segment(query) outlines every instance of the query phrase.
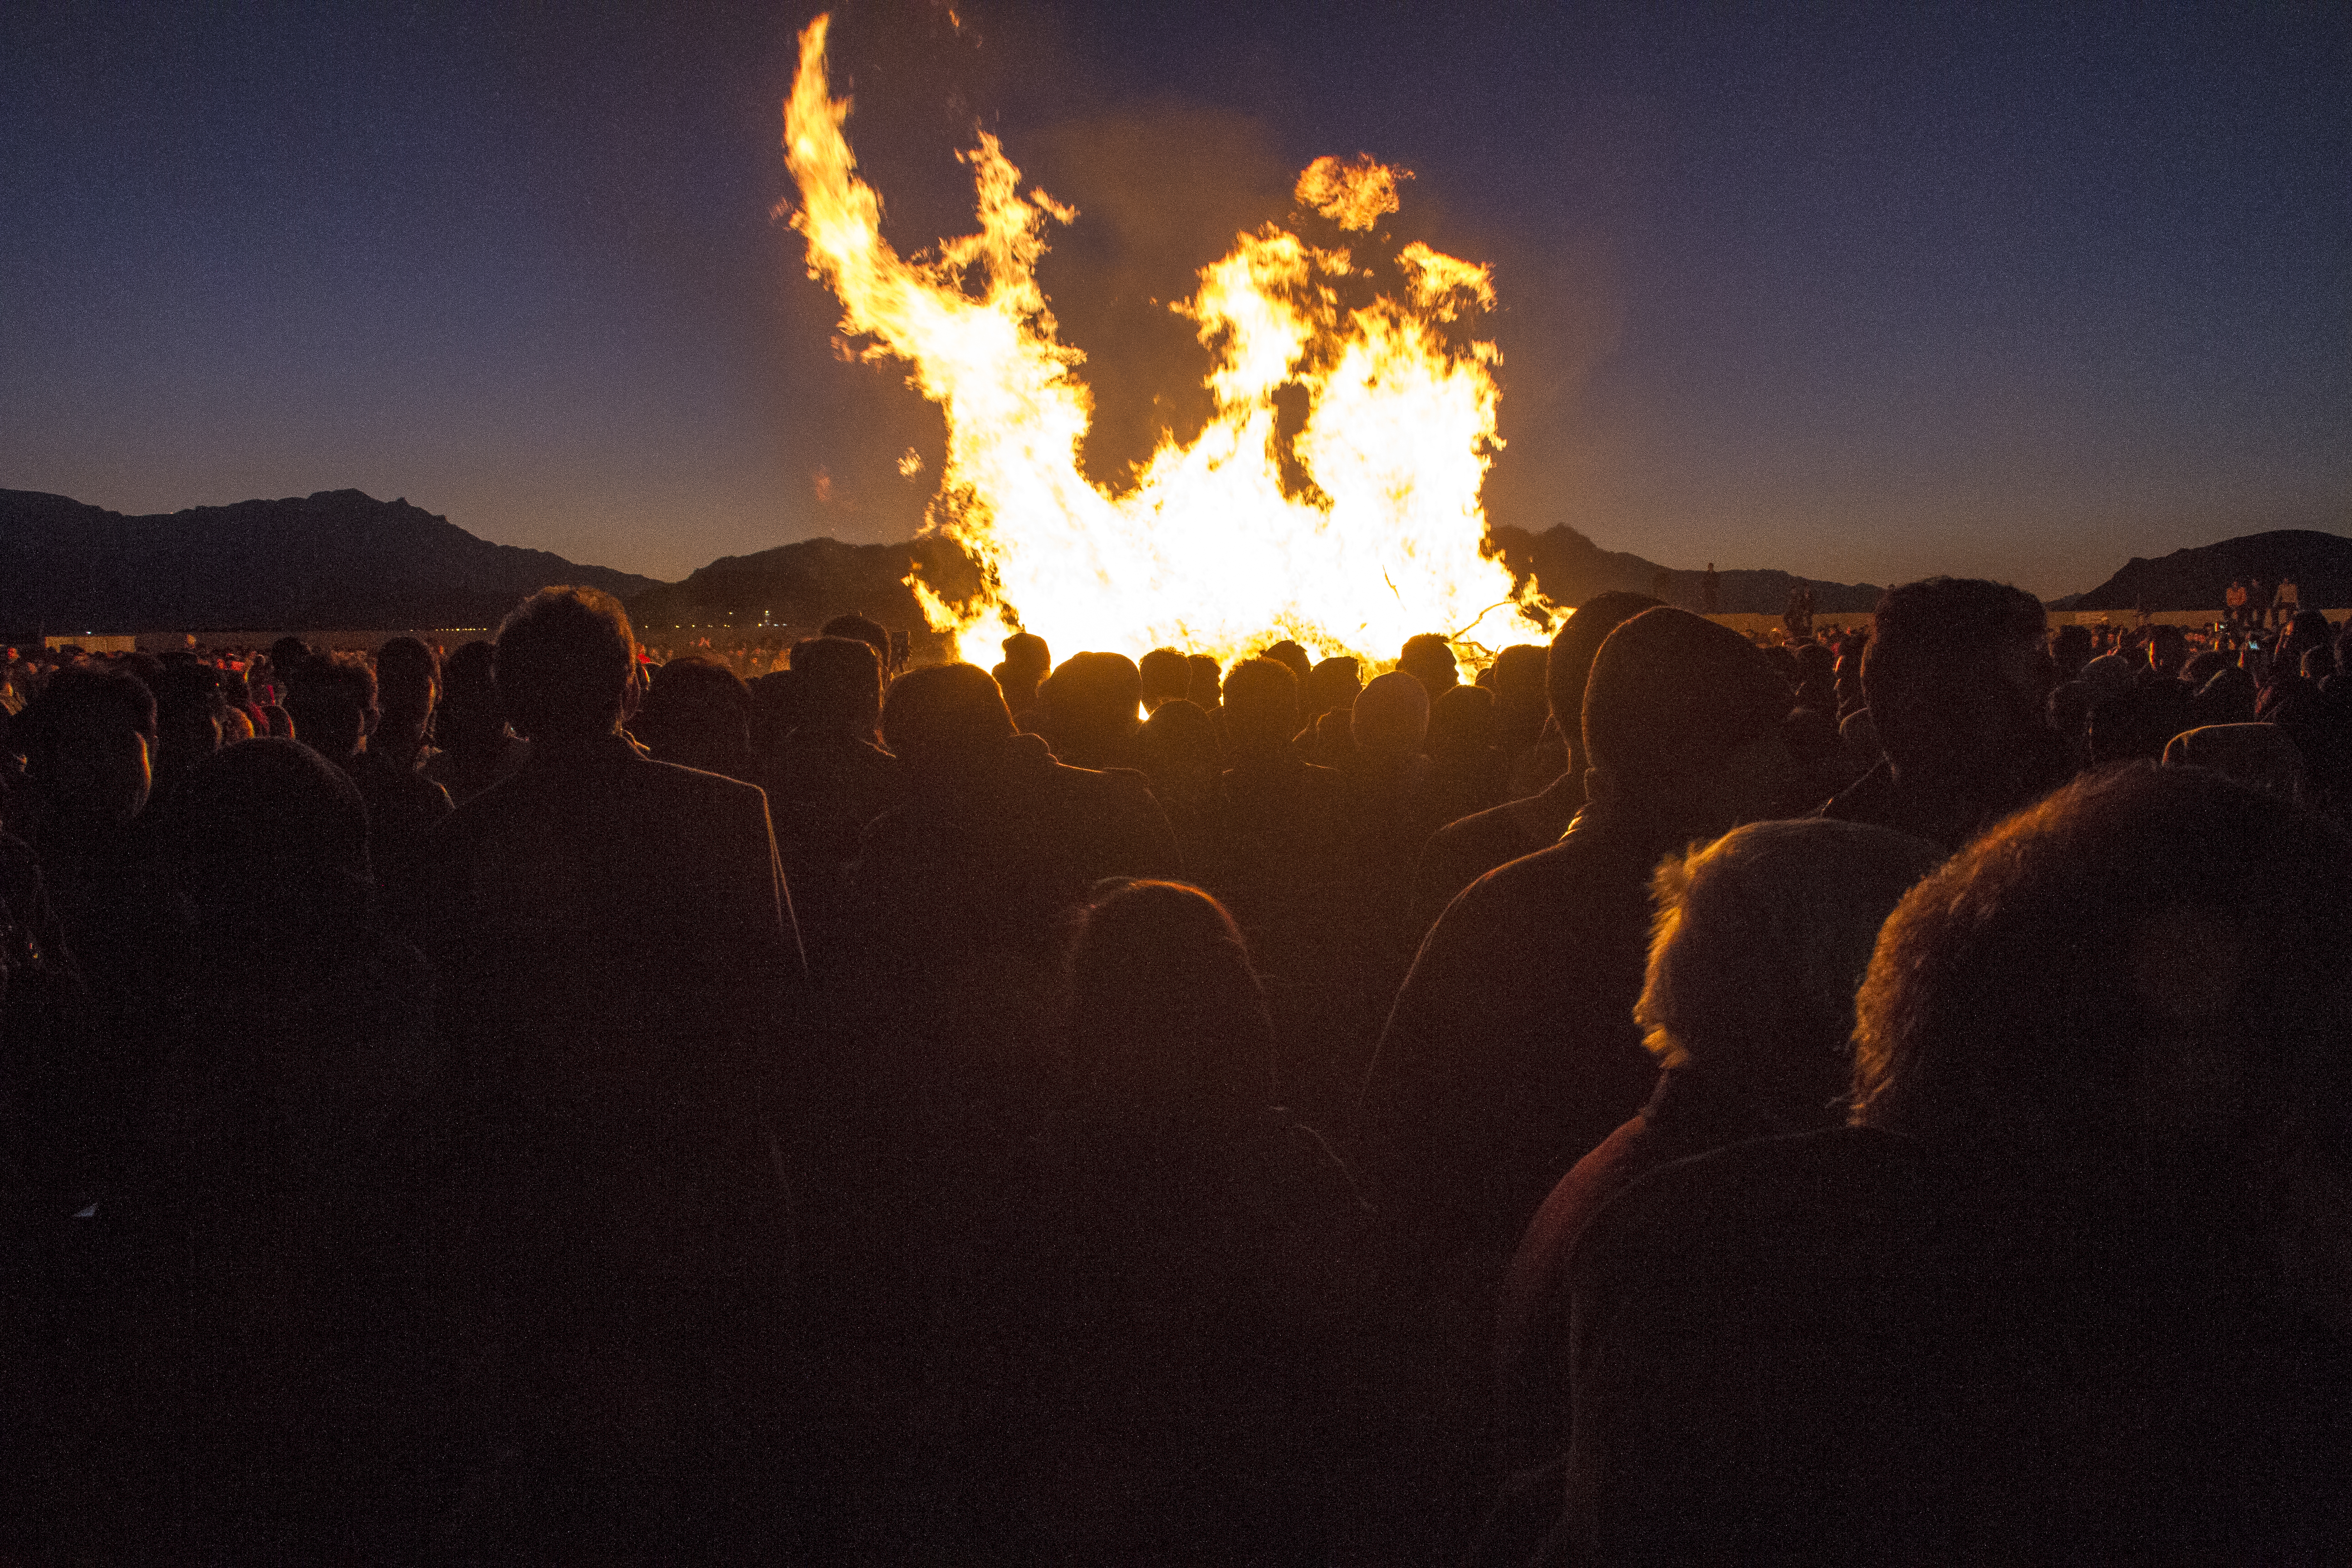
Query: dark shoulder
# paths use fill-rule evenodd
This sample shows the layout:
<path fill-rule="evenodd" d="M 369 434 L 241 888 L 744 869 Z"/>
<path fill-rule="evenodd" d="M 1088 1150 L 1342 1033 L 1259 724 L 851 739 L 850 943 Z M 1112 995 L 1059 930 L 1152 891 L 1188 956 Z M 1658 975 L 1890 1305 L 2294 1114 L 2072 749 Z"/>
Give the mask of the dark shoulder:
<path fill-rule="evenodd" d="M 1640 1177 L 1599 1207 L 1573 1243 L 1571 1269 L 1580 1279 L 1604 1279 L 1624 1271 L 1729 1267 L 1756 1250 L 1762 1237 L 1786 1254 L 1806 1253 L 1810 1240 L 1861 1225 L 1909 1205 L 1920 1184 L 1925 1162 L 1917 1145 L 1906 1139 L 1868 1128 L 1840 1128 L 1740 1143 L 1664 1165 Z"/>

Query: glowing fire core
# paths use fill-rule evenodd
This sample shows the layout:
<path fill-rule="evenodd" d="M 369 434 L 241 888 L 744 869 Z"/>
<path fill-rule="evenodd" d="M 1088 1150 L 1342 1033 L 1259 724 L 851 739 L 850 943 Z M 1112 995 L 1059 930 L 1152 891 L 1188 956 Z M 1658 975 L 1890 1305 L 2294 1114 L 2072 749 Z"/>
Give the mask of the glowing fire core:
<path fill-rule="evenodd" d="M 1373 274 L 1344 248 L 1319 248 L 1274 223 L 1238 237 L 1229 255 L 1200 270 L 1196 293 L 1170 308 L 1194 322 L 1210 356 L 1213 412 L 1197 438 L 1181 446 L 1169 432 L 1124 490 L 1107 494 L 1079 466 L 1092 400 L 1034 277 L 1049 221 L 1070 224 L 1078 214 L 1031 187 L 990 133 L 960 158 L 972 168 L 980 230 L 905 258 L 881 235 L 881 196 L 860 178 L 842 129 L 852 105 L 829 95 L 822 16 L 802 34 L 799 69 L 785 111 L 784 153 L 802 200 L 791 221 L 806 240 L 809 270 L 842 300 L 844 333 L 870 340 L 864 355 L 906 362 L 910 382 L 946 413 L 947 454 L 924 530 L 956 541 L 982 568 L 977 596 L 951 602 L 915 574 L 908 578 L 934 629 L 953 634 L 960 657 L 987 667 L 1008 628 L 1039 630 L 1059 651 L 1176 648 L 1231 660 L 1286 635 L 1319 657 L 1345 653 L 1384 665 L 1410 635 L 1451 633 L 1465 653 L 1541 637 L 1556 610 L 1488 553 L 1479 490 L 1496 448 L 1496 350 L 1457 327 L 1495 302 L 1489 269 L 1411 243 L 1392 258 L 1402 287 L 1349 306 Z M 1371 232 L 1398 204 L 1398 172 L 1370 162 L 1320 158 L 1298 180 L 1297 200 L 1348 234 Z M 1276 394 L 1293 386 L 1306 394 L 1304 423 L 1277 415 Z"/>

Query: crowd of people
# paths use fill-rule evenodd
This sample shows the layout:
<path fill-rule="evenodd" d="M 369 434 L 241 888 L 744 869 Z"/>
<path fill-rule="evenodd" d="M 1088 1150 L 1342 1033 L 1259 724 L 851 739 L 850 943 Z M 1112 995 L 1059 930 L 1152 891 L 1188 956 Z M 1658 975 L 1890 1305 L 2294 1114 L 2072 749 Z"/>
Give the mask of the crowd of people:
<path fill-rule="evenodd" d="M 1383 671 L 1281 640 L 1230 665 L 1177 649 L 1068 656 L 1016 632 L 998 666 L 918 666 L 870 619 L 844 616 L 753 679 L 698 652 L 648 662 L 618 604 L 592 588 L 543 589 L 483 643 L 8 659 L 0 760 L 0 1560 L 35 1563 L 979 1563 L 1549 1565 L 1711 1561 L 2335 1563 L 2352 1554 L 2352 952 L 2333 922 L 2352 895 L 2352 631 L 2296 609 L 2279 630 L 2059 627 L 2021 591 L 1940 577 L 1888 590 L 1867 627 L 1756 640 L 1639 594 L 1601 594 L 1540 645 L 1481 657 L 1420 636 Z"/>

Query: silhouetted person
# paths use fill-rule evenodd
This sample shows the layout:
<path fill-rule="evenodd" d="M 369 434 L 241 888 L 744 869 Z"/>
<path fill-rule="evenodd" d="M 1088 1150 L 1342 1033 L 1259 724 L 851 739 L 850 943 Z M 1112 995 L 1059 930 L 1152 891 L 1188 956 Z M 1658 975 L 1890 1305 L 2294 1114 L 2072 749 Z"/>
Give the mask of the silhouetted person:
<path fill-rule="evenodd" d="M 1944 858 L 1937 847 L 1883 828 L 1812 820 L 1756 823 L 1661 864 L 1653 886 L 1657 917 L 1635 1019 L 1663 1071 L 1647 1104 L 1564 1175 L 1537 1214 L 1513 1258 L 1496 1318 L 1496 1457 L 1506 1475 L 1551 1468 L 1549 1489 L 1528 1483 L 1512 1513 L 1523 1550 L 1496 1555 L 1523 1559 L 1558 1514 L 1559 1465 L 1566 1460 L 1570 1417 L 1568 1262 L 1576 1237 L 1601 1205 L 1651 1170 L 1736 1142 L 1841 1125 L 1850 1082 L 1853 1000 L 1882 924 L 1905 892 Z"/>
<path fill-rule="evenodd" d="M 1049 647 L 1044 638 L 1027 632 L 1015 632 L 1003 640 L 1003 659 L 992 672 L 1000 686 L 1002 696 L 1009 712 L 1017 719 L 1037 707 L 1037 688 L 1053 668 Z"/>
<path fill-rule="evenodd" d="M 1337 967 L 1354 931 L 1356 882 L 1350 859 L 1356 801 L 1347 776 L 1304 761 L 1290 739 L 1297 723 L 1297 684 L 1290 668 L 1269 658 L 1238 661 L 1226 678 L 1223 706 L 1229 754 L 1203 832 L 1197 876 L 1231 908 L 1274 984 L 1286 1037 L 1298 1043 L 1303 1060 L 1284 1065 L 1297 1076 L 1286 1083 L 1286 1093 L 1328 1094 L 1331 1086 L 1322 1079 L 1339 1043 L 1328 1026 L 1353 994 L 1353 980 Z"/>
<path fill-rule="evenodd" d="M 752 700 L 749 688 L 731 669 L 705 655 L 684 655 L 655 668 L 642 703 L 630 722 L 630 731 L 657 760 L 750 783 L 754 771 L 751 740 Z"/>
<path fill-rule="evenodd" d="M 186 976 L 235 972 L 246 1006 L 184 1008 L 167 1026 L 168 1056 L 142 1106 L 138 1159 L 96 1221 L 112 1247 L 123 1319 L 92 1326 L 112 1402 L 103 1452 L 82 1457 L 113 1483 L 93 1500 L 86 1552 L 189 1561 L 337 1557 L 356 1539 L 373 1552 L 417 1551 L 426 1539 L 413 1468 L 390 1461 L 435 1430 L 386 1352 L 415 1341 L 414 1296 L 425 1283 L 406 1247 L 421 1235 L 420 1188 L 431 1155 L 411 1118 L 436 1077 L 431 980 L 420 953 L 382 933 L 372 910 L 367 816 L 355 785 L 306 746 L 269 738 L 226 750 L 188 773 L 172 807 L 172 879 L 194 916 L 182 960 Z"/>
<path fill-rule="evenodd" d="M 1584 802 L 1582 767 L 1571 765 L 1538 793 L 1442 826 L 1422 848 L 1415 869 L 1411 919 L 1415 938 L 1427 931 L 1454 896 L 1486 871 L 1556 843 Z M 1577 608 L 1553 638 L 1546 656 L 1546 700 L 1553 721 L 1572 730 L 1580 729 L 1585 682 L 1602 642 L 1618 625 L 1658 603 L 1648 596 L 1612 591 L 1596 596 Z"/>
<path fill-rule="evenodd" d="M 1139 665 L 1142 704 L 1148 715 L 1156 712 L 1162 703 L 1188 696 L 1192 675 L 1185 655 L 1176 650 L 1162 647 L 1153 649 L 1144 655 Z"/>
<path fill-rule="evenodd" d="M 1257 656 L 1276 662 L 1290 670 L 1302 689 L 1311 675 L 1313 661 L 1300 644 L 1294 640 L 1286 638 L 1276 641 Z"/>
<path fill-rule="evenodd" d="M 1659 607 L 1632 617 L 1612 632 L 1595 660 L 1582 705 L 1588 803 L 1559 845 L 1487 873 L 1454 900 L 1423 942 L 1392 1010 L 1364 1090 L 1360 1135 L 1366 1165 L 1384 1203 L 1420 1226 L 1440 1256 L 1474 1248 L 1499 1263 L 1555 1181 L 1644 1102 L 1656 1075 L 1631 1017 L 1646 962 L 1651 870 L 1664 854 L 1765 815 L 1784 787 L 1790 763 L 1780 728 L 1791 705 L 1788 687 L 1761 652 L 1738 634 L 1681 610 Z"/>
<path fill-rule="evenodd" d="M 91 1006 L 87 1033 L 61 1042 L 42 1067 L 56 1184 L 84 1203 L 103 1194 L 121 1170 L 127 1120 L 141 1103 L 159 1061 L 162 1030 L 173 1001 L 167 958 L 183 938 L 181 917 L 158 860 L 155 818 L 148 813 L 157 719 L 148 687 L 121 669 L 60 668 L 11 725 L 11 742 L 27 759 L 22 788 L 10 795 L 11 827 L 35 852 L 58 931 L 89 987 Z"/>
<path fill-rule="evenodd" d="M 189 657 L 168 663 L 154 684 L 158 741 L 153 767 L 153 797 L 159 805 L 169 800 L 182 776 L 219 750 L 223 743 L 222 717 L 224 706 L 216 670 Z"/>
<path fill-rule="evenodd" d="M 1721 612 L 1720 580 L 1715 563 L 1710 561 L 1706 566 L 1702 583 L 1702 613 L 1711 616 Z"/>
<path fill-rule="evenodd" d="M 1223 668 L 1214 657 L 1207 655 L 1190 655 L 1187 660 L 1193 675 L 1186 695 L 1196 705 L 1214 717 L 1218 710 L 1223 679 Z"/>
<path fill-rule="evenodd" d="M 443 984 L 438 1011 L 460 1066 L 451 1194 L 477 1219 L 453 1262 L 474 1320 L 466 1333 L 488 1351 L 473 1396 L 493 1423 L 475 1439 L 510 1452 L 475 1524 L 491 1555 L 577 1559 L 652 1541 L 685 1553 L 714 1515 L 754 1505 L 746 1471 L 774 1441 L 760 1426 L 772 1388 L 774 1304 L 790 1260 L 774 1127 L 798 1040 L 803 968 L 762 795 L 751 785 L 644 758 L 620 729 L 635 697 L 636 643 L 618 602 L 593 588 L 544 588 L 510 614 L 497 638 L 495 677 L 504 711 L 532 744 L 523 767 L 459 809 L 433 844 L 429 935 Z"/>
<path fill-rule="evenodd" d="M 1117 653 L 1082 652 L 1063 662 L 1037 689 L 1042 728 L 1058 760 L 1071 766 L 1093 769 L 1135 767 L 1139 761 L 1136 746 L 1142 691 L 1140 676 L 1134 662 Z"/>
<path fill-rule="evenodd" d="M 1508 761 L 1497 744 L 1496 702 L 1491 691 L 1476 686 L 1457 686 L 1444 693 L 1432 706 L 1423 747 L 1432 765 L 1430 820 L 1438 825 L 1449 823 L 1501 803 Z"/>
<path fill-rule="evenodd" d="M 2199 770 L 2136 768 L 2084 778 L 1984 836 L 1907 895 L 1884 929 L 1857 1004 L 1856 1128 L 1750 1143 L 1661 1170 L 1601 1210 L 1570 1259 L 1574 1404 L 1568 1505 L 1554 1562 L 1790 1561 L 2337 1561 L 2347 1551 L 2347 1268 L 2343 1149 L 2347 951 L 2308 914 L 2352 897 L 2352 846 L 2309 815 Z"/>
<path fill-rule="evenodd" d="M 900 763 L 877 744 L 882 689 L 881 665 L 866 644 L 849 638 L 820 637 L 795 647 L 792 669 L 800 697 L 800 721 L 781 744 L 767 787 L 799 922 L 814 971 L 829 979 L 842 968 L 853 922 L 849 879 L 866 826 L 906 799 L 906 783 Z"/>
<path fill-rule="evenodd" d="M 1491 667 L 1496 706 L 1496 747 L 1503 752 L 1507 767 L 1517 768 L 1521 758 L 1538 742 L 1549 714 L 1549 700 L 1545 682 L 1549 649 L 1543 644 L 1516 644 L 1503 648 Z"/>
<path fill-rule="evenodd" d="M 441 700 L 435 714 L 433 733 L 437 753 L 419 767 L 423 776 L 443 786 L 458 806 L 518 770 L 529 755 L 529 743 L 509 731 L 493 677 L 494 648 L 488 641 L 464 644 L 445 664 Z"/>
<path fill-rule="evenodd" d="M 1875 612 L 1862 679 L 1884 761 L 1822 809 L 1825 816 L 1882 825 L 1956 848 L 1992 821 L 2041 797 L 2067 778 L 2074 763 L 2064 742 L 2046 721 L 2053 671 L 2047 647 L 2045 610 L 2029 594 L 1987 581 L 1937 578 L 1888 589 Z"/>
<path fill-rule="evenodd" d="M 1154 795 L 1170 819 L 1185 865 L 1199 866 L 1225 763 L 1215 722 L 1187 698 L 1171 698 L 1160 705 L 1143 725 L 1139 739 L 1139 753 Z"/>
<path fill-rule="evenodd" d="M 1352 1319 L 1362 1311 L 1353 1266 L 1369 1215 L 1328 1143 L 1274 1105 L 1274 1032 L 1242 935 L 1208 895 L 1177 883 L 1124 884 L 1088 909 L 1071 961 L 1065 1093 L 1045 1132 L 1045 1182 L 1007 1291 L 1025 1343 L 998 1447 L 1013 1453 L 1007 1481 L 1073 1562 L 1304 1560 L 1323 1551 L 1344 1503 L 1334 1495 L 1338 1448 L 1359 1436 L 1348 1411 Z"/>
<path fill-rule="evenodd" d="M 1016 735 L 1002 696 L 975 666 L 950 665 L 911 670 L 893 683 L 882 711 L 885 741 L 908 769 L 909 800 L 868 826 L 856 878 L 874 956 L 901 969 L 939 971 L 979 953 L 1001 949 L 1043 958 L 1054 951 L 1057 921 L 1103 877 L 1162 875 L 1177 869 L 1169 823 L 1139 773 L 1077 769 L 1056 763 L 1040 738 Z"/>
<path fill-rule="evenodd" d="M 414 772 L 426 757 L 426 742 L 441 688 L 439 660 L 432 648 L 415 637 L 404 637 L 388 639 L 377 651 L 375 666 L 380 717 L 369 736 L 367 752 L 381 763 Z"/>
<path fill-rule="evenodd" d="M 1396 668 L 1419 680 L 1432 700 L 1460 682 L 1459 668 L 1450 640 L 1436 634 L 1420 634 L 1406 640 Z"/>
<path fill-rule="evenodd" d="M 2165 767 L 2202 767 L 2296 805 L 2303 804 L 2308 790 L 2300 756 L 2292 740 L 2275 725 L 2260 722 L 2204 725 L 2173 736 L 2161 756 Z"/>
<path fill-rule="evenodd" d="M 427 838 L 452 812 L 446 791 L 412 768 L 382 760 L 369 761 L 364 746 L 380 716 L 375 676 L 364 661 L 354 655 L 320 656 L 297 668 L 287 701 L 304 744 L 351 776 L 368 811 L 371 863 L 388 897 L 405 907 Z"/>
<path fill-rule="evenodd" d="M 892 659 L 889 633 L 877 622 L 860 614 L 850 613 L 833 617 L 820 627 L 820 636 L 844 637 L 863 642 L 874 650 L 878 663 L 887 674 L 892 668 Z"/>

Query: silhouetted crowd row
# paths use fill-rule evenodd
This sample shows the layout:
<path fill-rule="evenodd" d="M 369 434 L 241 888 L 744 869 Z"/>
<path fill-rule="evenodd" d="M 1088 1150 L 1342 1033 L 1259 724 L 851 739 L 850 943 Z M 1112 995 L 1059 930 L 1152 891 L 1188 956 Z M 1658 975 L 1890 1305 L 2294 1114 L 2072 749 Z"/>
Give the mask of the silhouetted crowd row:
<path fill-rule="evenodd" d="M 750 683 L 715 658 L 646 661 L 616 602 L 551 587 L 449 656 L 406 637 L 358 655 L 11 658 L 0 785 L 0 1561 L 42 1563 L 1605 1563 L 1717 1561 L 2338 1563 L 2352 1555 L 2352 1107 L 2347 1092 L 2352 710 L 2326 616 L 2294 612 L 2273 645 L 2239 627 L 2051 630 L 2033 598 L 1990 582 L 1933 579 L 1888 591 L 1868 630 L 1757 641 L 1642 595 L 1607 593 L 1465 681 L 1452 644 L 1416 637 L 1385 674 L 1281 642 L 1231 667 L 1173 650 L 1069 657 L 1017 633 L 998 667 L 898 665 L 882 627 L 847 616 Z"/>

